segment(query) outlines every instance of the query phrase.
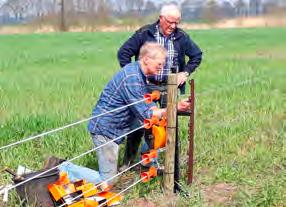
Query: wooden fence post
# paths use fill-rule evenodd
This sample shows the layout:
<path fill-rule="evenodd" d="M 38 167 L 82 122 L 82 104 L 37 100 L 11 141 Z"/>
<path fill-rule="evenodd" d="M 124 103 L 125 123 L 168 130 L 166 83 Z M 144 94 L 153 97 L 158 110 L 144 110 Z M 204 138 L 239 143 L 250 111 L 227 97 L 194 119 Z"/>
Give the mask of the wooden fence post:
<path fill-rule="evenodd" d="M 173 194 L 174 186 L 174 168 L 175 146 L 176 132 L 176 128 L 177 104 L 177 74 L 171 74 L 168 76 L 167 101 L 167 141 L 166 146 L 165 161 L 165 165 L 163 181 L 163 185 L 164 191 L 166 195 L 170 195 Z"/>

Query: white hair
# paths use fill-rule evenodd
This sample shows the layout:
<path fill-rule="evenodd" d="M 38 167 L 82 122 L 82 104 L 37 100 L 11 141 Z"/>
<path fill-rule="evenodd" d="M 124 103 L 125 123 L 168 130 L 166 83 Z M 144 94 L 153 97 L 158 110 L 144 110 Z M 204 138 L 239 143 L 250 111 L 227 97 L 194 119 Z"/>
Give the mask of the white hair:
<path fill-rule="evenodd" d="M 149 56 L 151 58 L 155 58 L 159 56 L 157 55 L 164 55 L 166 58 L 167 53 L 166 49 L 163 46 L 156 42 L 147 42 L 143 44 L 143 45 L 140 49 L 139 55 L 139 59 L 141 59 L 145 56 Z"/>
<path fill-rule="evenodd" d="M 182 18 L 181 17 L 181 12 L 179 7 L 175 4 L 165 4 L 167 5 L 163 5 L 161 9 L 160 15 L 163 16 L 174 16 Z"/>

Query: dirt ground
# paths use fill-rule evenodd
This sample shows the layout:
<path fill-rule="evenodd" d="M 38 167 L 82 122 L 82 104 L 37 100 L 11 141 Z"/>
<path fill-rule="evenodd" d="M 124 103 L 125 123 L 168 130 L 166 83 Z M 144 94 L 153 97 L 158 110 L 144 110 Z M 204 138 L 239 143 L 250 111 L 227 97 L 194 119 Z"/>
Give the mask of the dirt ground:
<path fill-rule="evenodd" d="M 240 18 L 222 20 L 216 23 L 210 24 L 189 24 L 183 23 L 179 25 L 183 29 L 202 29 L 225 28 L 242 28 L 265 27 L 286 27 L 286 16 L 280 16 L 271 16 Z M 39 28 L 32 26 L 4 26 L 0 28 L 0 34 L 7 34 L 30 33 L 47 33 L 57 31 L 51 26 L 43 26 Z M 84 27 L 74 27 L 69 29 L 70 32 L 99 31 L 109 32 L 126 31 L 134 31 L 141 26 L 140 25 L 131 27 L 132 26 L 119 26 L 113 25 L 115 26 L 102 26 L 94 28 Z"/>

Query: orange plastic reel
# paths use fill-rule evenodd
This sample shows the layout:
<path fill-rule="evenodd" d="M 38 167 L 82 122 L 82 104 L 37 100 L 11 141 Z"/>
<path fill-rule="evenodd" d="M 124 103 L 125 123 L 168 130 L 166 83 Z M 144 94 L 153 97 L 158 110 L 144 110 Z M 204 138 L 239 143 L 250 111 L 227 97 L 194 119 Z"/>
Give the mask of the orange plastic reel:
<path fill-rule="evenodd" d="M 141 173 L 140 176 L 142 180 L 142 182 L 147 182 L 153 178 L 157 176 L 157 169 L 153 166 L 151 167 L 150 167 L 148 171 L 144 172 Z"/>
<path fill-rule="evenodd" d="M 154 149 L 157 150 L 157 149 L 165 147 L 166 143 L 166 129 L 165 127 L 153 125 L 152 128 L 152 133 L 154 137 Z"/>
<path fill-rule="evenodd" d="M 154 160 L 152 159 L 154 159 L 158 157 L 158 151 L 153 149 L 141 155 L 141 158 L 143 162 L 143 164 L 147 165 L 148 164 Z"/>
<path fill-rule="evenodd" d="M 145 129 L 150 129 L 153 125 L 157 124 L 161 123 L 160 122 L 157 116 L 152 116 L 152 118 L 150 119 L 145 119 L 144 121 L 144 125 Z"/>

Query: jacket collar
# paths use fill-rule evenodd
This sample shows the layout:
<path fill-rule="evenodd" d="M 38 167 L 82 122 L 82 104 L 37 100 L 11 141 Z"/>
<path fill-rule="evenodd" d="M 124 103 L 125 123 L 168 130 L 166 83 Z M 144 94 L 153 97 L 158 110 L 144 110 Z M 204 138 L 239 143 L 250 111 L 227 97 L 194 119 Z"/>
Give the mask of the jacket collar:
<path fill-rule="evenodd" d="M 155 33 L 157 32 L 157 28 L 155 27 L 159 24 L 159 20 L 156 21 L 156 22 L 152 24 L 148 27 L 148 31 L 155 37 Z M 176 28 L 174 32 L 174 36 L 176 40 L 177 39 L 181 37 L 182 36 L 183 36 L 181 32 L 180 31 L 181 29 L 180 28 Z"/>
<path fill-rule="evenodd" d="M 136 64 L 135 62 L 138 72 L 139 70 L 139 74 L 141 74 L 141 76 L 145 84 L 147 84 L 147 77 L 143 71 L 143 70 L 140 64 L 139 59 L 137 62 L 136 60 Z"/>

